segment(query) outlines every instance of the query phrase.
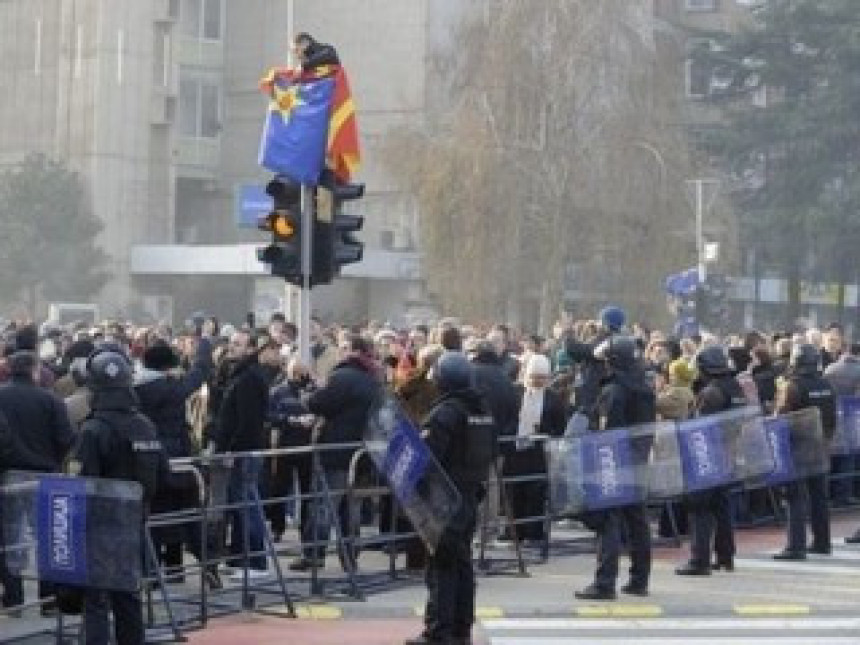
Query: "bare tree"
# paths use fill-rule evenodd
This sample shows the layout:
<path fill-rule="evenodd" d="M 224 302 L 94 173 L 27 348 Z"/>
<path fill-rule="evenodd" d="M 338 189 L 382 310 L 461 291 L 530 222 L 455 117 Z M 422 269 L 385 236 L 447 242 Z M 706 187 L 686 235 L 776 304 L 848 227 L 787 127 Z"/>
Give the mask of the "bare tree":
<path fill-rule="evenodd" d="M 690 210 L 683 196 L 683 180 L 689 164 L 676 98 L 679 94 L 672 66 L 665 64 L 675 49 L 660 44 L 649 2 L 621 0 L 557 0 L 539 3 L 511 0 L 495 4 L 491 21 L 483 15 L 468 16 L 460 27 L 457 51 L 439 53 L 435 95 L 445 97 L 422 128 L 402 129 L 389 134 L 386 147 L 389 166 L 419 200 L 426 281 L 446 309 L 477 319 L 498 318 L 547 329 L 566 301 L 581 303 L 588 309 L 609 299 L 626 304 L 638 317 L 653 320 L 666 316 L 661 291 L 664 276 L 691 261 Z"/>

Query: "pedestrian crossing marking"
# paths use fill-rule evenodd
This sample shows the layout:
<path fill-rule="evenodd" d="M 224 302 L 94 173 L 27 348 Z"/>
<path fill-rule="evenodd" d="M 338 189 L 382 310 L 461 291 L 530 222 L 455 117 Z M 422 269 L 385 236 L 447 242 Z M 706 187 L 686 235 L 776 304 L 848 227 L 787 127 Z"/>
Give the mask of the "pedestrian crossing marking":
<path fill-rule="evenodd" d="M 736 605 L 734 608 L 735 613 L 746 616 L 777 615 L 803 615 L 811 613 L 811 607 L 807 605 L 793 604 L 748 604 L 746 605 Z"/>
<path fill-rule="evenodd" d="M 652 605 L 626 605 L 621 604 L 617 605 L 596 606 L 592 605 L 577 607 L 573 610 L 579 617 L 655 617 L 663 615 L 663 611 L 660 606 Z"/>

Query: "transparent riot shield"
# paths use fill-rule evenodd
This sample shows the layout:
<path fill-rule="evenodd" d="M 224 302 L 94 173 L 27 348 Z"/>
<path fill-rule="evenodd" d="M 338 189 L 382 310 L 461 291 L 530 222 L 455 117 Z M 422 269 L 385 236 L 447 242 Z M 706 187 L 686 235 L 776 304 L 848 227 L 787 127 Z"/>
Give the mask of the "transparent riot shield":
<path fill-rule="evenodd" d="M 825 473 L 829 471 L 830 466 L 829 453 L 823 432 L 820 413 L 816 407 L 806 409 L 767 419 L 764 422 L 765 431 L 774 459 L 774 468 L 771 473 L 756 480 L 751 480 L 751 485 L 774 486 Z"/>
<path fill-rule="evenodd" d="M 135 482 L 19 472 L 6 473 L 0 488 L 0 505 L 2 509 L 2 532 L 8 567 L 13 575 L 36 578 L 43 581 L 105 590 L 134 591 L 138 589 L 141 575 L 143 515 L 142 502 L 142 488 Z"/>
<path fill-rule="evenodd" d="M 458 511 L 460 504 L 460 496 L 457 489 L 421 438 L 417 429 L 392 395 L 386 394 L 380 398 L 372 408 L 364 442 L 370 456 L 377 468 L 384 474 L 400 506 L 431 553 L 435 550 L 446 527 Z"/>
<path fill-rule="evenodd" d="M 834 435 L 830 445 L 830 451 L 834 454 L 855 454 L 860 453 L 860 397 L 854 396 L 842 396 L 837 400 L 837 424 Z"/>
<path fill-rule="evenodd" d="M 645 424 L 635 426 L 591 433 L 546 441 L 545 445 L 551 509 L 554 514 L 571 515 L 633 505 L 647 501 L 651 484 L 650 460 L 654 445 L 654 438 L 662 424 Z"/>
<path fill-rule="evenodd" d="M 683 483 L 683 493 L 690 493 L 734 484 L 766 476 L 774 471 L 774 457 L 768 441 L 759 407 L 750 406 L 712 415 L 687 420 L 677 424 L 677 445 Z"/>

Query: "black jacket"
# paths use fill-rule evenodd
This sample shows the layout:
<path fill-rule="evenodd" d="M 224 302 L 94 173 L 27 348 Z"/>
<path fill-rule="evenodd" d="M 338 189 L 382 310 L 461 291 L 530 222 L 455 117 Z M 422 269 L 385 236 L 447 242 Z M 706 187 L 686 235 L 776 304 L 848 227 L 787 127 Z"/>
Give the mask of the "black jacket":
<path fill-rule="evenodd" d="M 311 429 L 297 422 L 297 417 L 308 414 L 309 410 L 300 398 L 301 390 L 300 384 L 294 382 L 286 381 L 273 388 L 270 395 L 269 420 L 278 431 L 278 447 L 285 448 L 308 446 L 311 442 Z"/>
<path fill-rule="evenodd" d="M 523 475 L 546 471 L 545 456 L 545 445 L 541 442 L 537 442 L 523 449 L 509 449 L 516 448 L 516 441 L 509 445 L 506 441 L 504 468 L 504 475 Z M 560 396 L 548 387 L 544 392 L 544 399 L 539 424 L 535 432 L 553 437 L 559 437 L 563 435 L 566 427 L 567 419 L 567 412 L 566 407 Z M 524 386 L 517 387 L 519 405 L 521 408 L 525 390 Z"/>
<path fill-rule="evenodd" d="M 45 472 L 53 470 L 53 465 L 50 460 L 32 452 L 24 447 L 12 430 L 5 415 L 0 412 L 0 474 L 9 470 L 27 470 L 39 472 Z"/>
<path fill-rule="evenodd" d="M 14 377 L 11 382 L 0 387 L 0 412 L 4 413 L 14 436 L 19 443 L 21 449 L 44 460 L 50 471 L 59 471 L 66 456 L 74 441 L 73 432 L 64 401 L 51 392 L 38 386 L 30 380 Z"/>
<path fill-rule="evenodd" d="M 494 433 L 494 422 L 484 397 L 476 390 L 465 390 L 446 394 L 438 399 L 422 424 L 422 437 L 452 481 L 464 495 L 478 491 L 487 481 L 489 466 L 497 450 Z"/>
<path fill-rule="evenodd" d="M 265 424 L 269 406 L 269 376 L 259 363 L 256 354 L 245 359 L 237 364 L 223 397 L 216 424 L 215 437 L 216 449 L 220 452 L 239 452 L 265 449 L 270 447 Z"/>
<path fill-rule="evenodd" d="M 579 383 L 575 388 L 576 409 L 588 417 L 593 428 L 597 426 L 597 406 L 603 383 L 609 376 L 607 362 L 594 358 L 594 351 L 601 343 L 610 337 L 609 332 L 604 332 L 592 342 L 586 343 L 578 341 L 571 337 L 566 339 L 564 345 L 565 351 L 580 371 L 581 377 Z"/>
<path fill-rule="evenodd" d="M 643 366 L 638 363 L 628 370 L 616 370 L 611 372 L 601 391 L 597 405 L 602 429 L 606 430 L 654 422 L 656 418 L 656 395 Z"/>
<path fill-rule="evenodd" d="M 324 418 L 325 423 L 317 440 L 317 444 L 329 444 L 361 442 L 368 422 L 369 412 L 381 386 L 380 381 L 371 362 L 355 356 L 348 358 L 334 367 L 325 386 L 310 395 L 306 401 L 307 408 L 312 413 Z M 354 449 L 321 451 L 320 462 L 325 468 L 340 469 L 347 469 Z"/>
<path fill-rule="evenodd" d="M 820 410 L 822 427 L 825 438 L 832 439 L 836 425 L 836 396 L 832 387 L 817 370 L 789 373 L 788 382 L 778 398 L 775 411 L 780 414 L 796 411 L 811 407 L 816 407 Z"/>
<path fill-rule="evenodd" d="M 208 339 L 200 338 L 195 359 L 189 371 L 180 377 L 152 370 L 144 370 L 135 385 L 135 392 L 138 398 L 141 412 L 154 423 L 161 443 L 169 457 L 184 457 L 192 454 L 192 447 L 186 415 L 186 401 L 208 378 L 212 365 L 211 343 Z"/>
<path fill-rule="evenodd" d="M 136 409 L 137 403 L 136 397 L 131 389 L 101 390 L 93 394 L 91 415 L 82 424 L 78 441 L 71 464 L 72 473 L 84 476 L 108 478 L 139 482 L 144 490 L 144 498 L 147 503 L 154 497 L 159 484 L 166 476 L 169 470 L 167 458 L 157 438 L 155 425 Z"/>
<path fill-rule="evenodd" d="M 747 400 L 742 389 L 734 376 L 730 373 L 712 376 L 702 375 L 701 388 L 697 394 L 696 401 L 696 410 L 697 416 L 705 416 L 729 410 L 733 408 L 739 408 L 747 405 Z"/>
<path fill-rule="evenodd" d="M 495 353 L 479 353 L 473 360 L 474 377 L 476 390 L 483 396 L 496 424 L 496 434 L 500 437 L 514 436 L 517 432 L 519 413 L 519 397 L 516 387 L 505 373 L 501 362 Z"/>
<path fill-rule="evenodd" d="M 772 364 L 768 363 L 753 368 L 752 375 L 763 409 L 768 412 L 773 409 L 776 393 L 776 386 L 777 372 Z"/>

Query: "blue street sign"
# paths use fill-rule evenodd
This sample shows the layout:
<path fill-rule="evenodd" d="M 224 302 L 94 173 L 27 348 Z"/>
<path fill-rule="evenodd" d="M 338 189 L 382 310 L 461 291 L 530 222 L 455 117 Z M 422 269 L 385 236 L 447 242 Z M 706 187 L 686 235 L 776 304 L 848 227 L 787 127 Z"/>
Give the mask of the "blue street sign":
<path fill-rule="evenodd" d="M 259 219 L 269 214 L 273 207 L 273 199 L 265 193 L 265 186 L 253 184 L 242 184 L 236 187 L 235 196 L 235 214 L 237 224 L 241 227 L 257 227 Z"/>

